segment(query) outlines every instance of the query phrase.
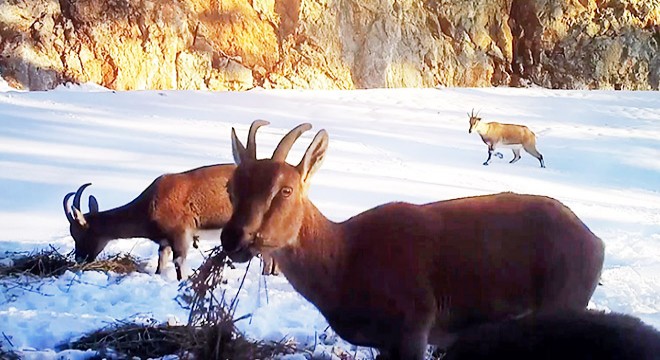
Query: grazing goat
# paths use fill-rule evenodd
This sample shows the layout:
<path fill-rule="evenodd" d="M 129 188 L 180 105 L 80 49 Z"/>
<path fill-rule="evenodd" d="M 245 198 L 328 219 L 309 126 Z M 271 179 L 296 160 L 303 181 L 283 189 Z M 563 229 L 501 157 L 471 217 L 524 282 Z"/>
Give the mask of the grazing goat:
<path fill-rule="evenodd" d="M 586 359 L 603 360 L 660 360 L 660 332 L 637 318 L 622 314 L 585 311 L 532 315 L 518 319 L 478 326 L 461 333 L 456 341 L 447 351 L 442 360 L 479 360 L 496 359 L 521 360 L 525 359 L 548 360 L 582 360 Z"/>
<path fill-rule="evenodd" d="M 527 152 L 538 159 L 543 169 L 545 167 L 543 157 L 536 148 L 536 137 L 534 133 L 525 126 L 512 124 L 503 124 L 496 122 L 482 122 L 477 113 L 475 116 L 473 108 L 472 114 L 468 114 L 470 127 L 468 132 L 476 131 L 481 137 L 483 141 L 488 147 L 488 158 L 482 165 L 489 165 L 493 152 L 497 148 L 511 148 L 515 157 L 509 163 L 515 163 L 521 158 L 520 149 L 522 148 Z M 502 158 L 502 154 L 496 153 L 498 157 Z"/>
<path fill-rule="evenodd" d="M 95 196 L 89 196 L 89 212 L 85 214 L 81 212 L 80 201 L 83 191 L 90 183 L 80 186 L 76 192 L 68 193 L 63 199 L 64 212 L 70 224 L 70 232 L 75 242 L 75 257 L 78 262 L 93 261 L 111 239 L 139 237 L 148 238 L 159 244 L 159 255 L 156 273 L 161 273 L 172 252 L 178 281 L 185 277 L 182 273 L 190 245 L 196 245 L 196 240 L 202 231 L 214 230 L 218 231 L 225 226 L 231 215 L 232 210 L 226 189 L 227 181 L 232 175 L 236 166 L 232 164 L 221 164 L 202 167 L 180 173 L 160 175 L 136 198 L 129 203 L 117 208 L 100 212 Z M 266 255 L 264 259 L 263 274 L 277 274 L 276 264 Z M 268 123 L 263 121 L 254 123 L 250 131 L 250 144 L 253 140 L 257 128 Z M 73 206 L 69 207 L 68 202 L 73 195 Z"/>
<path fill-rule="evenodd" d="M 312 176 L 324 159 L 329 140 L 326 130 L 319 131 L 296 167 L 285 162 L 289 150 L 300 135 L 311 128 L 311 124 L 301 124 L 292 130 L 281 140 L 270 159 L 257 159 L 249 141 L 246 149 L 232 130 L 232 146 L 237 167 L 228 185 L 234 211 L 221 236 L 223 248 L 234 261 L 245 262 L 258 253 L 271 255 L 294 288 L 318 308 L 338 335 L 355 345 L 377 347 L 385 359 L 422 360 L 428 343 L 445 346 L 451 343 L 455 332 L 474 324 L 503 319 L 543 310 L 584 310 L 598 282 L 602 267 L 605 246 L 572 211 L 558 201 L 547 197 L 507 193 L 450 200 L 420 205 L 398 202 L 378 206 L 340 223 L 329 221 L 307 198 Z"/>

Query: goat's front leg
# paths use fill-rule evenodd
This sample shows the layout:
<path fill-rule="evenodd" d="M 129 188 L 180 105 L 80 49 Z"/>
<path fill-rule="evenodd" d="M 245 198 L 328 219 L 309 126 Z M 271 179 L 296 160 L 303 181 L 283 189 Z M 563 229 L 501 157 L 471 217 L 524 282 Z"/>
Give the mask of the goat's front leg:
<path fill-rule="evenodd" d="M 189 231 L 183 231 L 172 239 L 170 242 L 172 247 L 173 256 L 173 260 L 176 270 L 177 280 L 182 280 L 187 274 L 186 260 L 188 251 L 193 241 L 193 237 Z"/>
<path fill-rule="evenodd" d="M 491 160 L 493 154 L 494 148 L 492 145 L 488 145 L 488 156 L 487 160 L 482 164 L 485 165 L 489 165 L 489 163 Z"/>
<path fill-rule="evenodd" d="M 160 275 L 169 260 L 172 252 L 172 249 L 167 240 L 161 240 L 159 244 L 159 248 L 158 253 L 159 254 L 157 267 L 155 273 Z"/>
<path fill-rule="evenodd" d="M 432 310 L 425 312 L 420 310 L 426 307 L 421 303 L 416 314 L 407 314 L 405 321 L 392 333 L 388 335 L 389 339 L 383 342 L 385 346 L 379 347 L 381 354 L 377 359 L 398 360 L 424 360 L 428 345 L 430 333 L 435 317 L 436 311 Z"/>
<path fill-rule="evenodd" d="M 520 149 L 515 149 L 515 147 L 512 151 L 514 155 L 513 159 L 508 163 L 510 163 L 512 164 L 518 161 L 521 157 L 520 153 Z"/>
<path fill-rule="evenodd" d="M 262 254 L 263 267 L 262 270 L 262 275 L 278 275 L 279 273 L 279 269 L 276 262 L 275 261 L 272 257 L 268 255 Z"/>
<path fill-rule="evenodd" d="M 416 332 L 414 333 L 410 333 L 403 335 L 400 342 L 397 346 L 393 346 L 386 350 L 382 350 L 380 355 L 375 359 L 380 360 L 424 360 L 427 348 L 428 334 L 423 332 Z"/>

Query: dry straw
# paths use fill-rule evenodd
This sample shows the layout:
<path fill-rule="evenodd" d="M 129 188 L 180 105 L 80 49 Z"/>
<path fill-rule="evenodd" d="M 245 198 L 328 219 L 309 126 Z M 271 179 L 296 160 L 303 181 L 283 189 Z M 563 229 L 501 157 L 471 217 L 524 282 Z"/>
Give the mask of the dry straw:
<path fill-rule="evenodd" d="M 56 249 L 51 246 L 50 248 L 21 255 L 21 253 L 12 253 L 12 265 L 0 267 L 0 276 L 25 275 L 31 275 L 41 277 L 49 277 L 62 275 L 67 270 L 76 265 L 69 257 L 60 253 Z"/>
<path fill-rule="evenodd" d="M 71 254 L 62 254 L 52 246 L 47 249 L 40 250 L 25 254 L 17 253 L 13 253 L 12 260 L 12 264 L 8 266 L 0 266 L 0 277 L 28 275 L 39 277 L 48 277 L 59 276 L 63 274 L 68 270 L 73 271 L 109 271 L 121 274 L 128 274 L 139 270 L 139 264 L 137 259 L 133 256 L 129 254 L 118 254 L 108 258 L 84 264 L 78 264 L 72 260 Z"/>
<path fill-rule="evenodd" d="M 218 298 L 216 294 L 223 282 L 223 273 L 226 263 L 225 253 L 215 247 L 206 260 L 181 287 L 181 298 L 190 311 L 187 325 L 150 324 L 146 325 L 129 322 L 121 322 L 86 335 L 66 346 L 75 349 L 96 349 L 103 358 L 125 358 L 137 357 L 142 359 L 162 357 L 168 355 L 175 354 L 184 359 L 272 359 L 284 354 L 296 353 L 295 345 L 286 341 L 275 342 L 255 341 L 245 338 L 235 326 L 234 311 L 237 303 L 235 298 L 228 305 L 224 298 L 224 293 Z"/>
<path fill-rule="evenodd" d="M 293 353 L 294 347 L 285 343 L 277 343 L 255 342 L 248 340 L 235 331 L 232 323 L 227 322 L 214 325 L 195 326 L 183 325 L 173 326 L 161 324 L 157 325 L 148 325 L 132 323 L 121 323 L 93 332 L 69 344 L 68 348 L 84 350 L 90 349 L 98 351 L 100 356 L 111 359 L 136 358 L 142 359 L 155 358 L 175 354 L 184 359 L 272 359 L 279 354 Z"/>

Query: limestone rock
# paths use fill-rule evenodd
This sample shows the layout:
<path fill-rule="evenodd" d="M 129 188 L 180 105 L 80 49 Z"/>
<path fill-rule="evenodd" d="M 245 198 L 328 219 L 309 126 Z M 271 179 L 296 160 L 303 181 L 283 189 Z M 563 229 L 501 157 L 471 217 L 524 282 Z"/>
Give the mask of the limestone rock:
<path fill-rule="evenodd" d="M 532 84 L 556 88 L 658 89 L 660 80 L 660 1 L 656 0 L 168 0 L 5 0 L 0 3 L 0 73 L 8 80 L 33 90 L 50 89 L 63 82 L 94 82 L 113 89 L 181 89 L 244 90 L 259 86 L 270 88 L 340 89 L 388 87 L 477 86 L 524 86 Z"/>

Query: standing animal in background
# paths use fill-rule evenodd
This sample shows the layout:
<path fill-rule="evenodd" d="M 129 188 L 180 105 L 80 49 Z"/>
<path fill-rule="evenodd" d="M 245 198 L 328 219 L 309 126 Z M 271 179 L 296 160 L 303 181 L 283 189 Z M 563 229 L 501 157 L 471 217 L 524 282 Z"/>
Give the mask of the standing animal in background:
<path fill-rule="evenodd" d="M 515 157 L 509 163 L 515 163 L 521 158 L 520 151 L 521 148 L 539 160 L 542 168 L 545 168 L 543 157 L 536 148 L 536 137 L 534 133 L 525 126 L 512 124 L 503 124 L 496 122 L 482 122 L 477 113 L 475 116 L 473 108 L 472 114 L 468 114 L 470 127 L 468 132 L 476 131 L 481 137 L 483 141 L 488 147 L 488 158 L 482 165 L 489 165 L 493 152 L 497 148 L 511 148 Z M 502 158 L 502 154 L 496 153 L 498 157 Z"/>
<path fill-rule="evenodd" d="M 521 360 L 533 359 L 538 360 L 580 360 L 589 359 L 608 360 L 660 360 L 660 332 L 637 318 L 622 314 L 585 311 L 583 312 L 567 312 L 525 317 L 518 319 L 478 326 L 461 333 L 457 340 L 447 351 L 442 360 L 479 360 L 498 359 Z"/>
<path fill-rule="evenodd" d="M 180 173 L 160 175 L 136 198 L 127 204 L 110 210 L 100 212 L 96 198 L 89 195 L 89 213 L 82 214 L 80 202 L 83 191 L 90 183 L 80 186 L 76 192 L 68 193 L 64 198 L 63 203 L 65 214 L 70 224 L 70 232 L 75 242 L 75 253 L 76 261 L 83 262 L 93 261 L 111 239 L 139 237 L 147 238 L 159 244 L 159 255 L 156 273 L 160 274 L 172 253 L 178 281 L 183 278 L 187 254 L 191 244 L 196 247 L 196 241 L 203 231 L 218 231 L 223 228 L 230 218 L 232 210 L 226 189 L 227 182 L 237 167 L 233 164 L 221 164 L 202 167 Z M 268 256 L 264 256 L 263 274 L 277 274 L 276 266 Z M 266 125 L 267 121 L 257 121 L 251 126 L 249 143 L 254 142 L 254 134 L 259 126 Z M 73 195 L 73 206 L 69 207 L 68 202 Z"/>
<path fill-rule="evenodd" d="M 329 221 L 306 196 L 312 177 L 324 159 L 329 140 L 325 130 L 319 131 L 296 167 L 285 162 L 289 150 L 300 135 L 311 128 L 311 124 L 301 124 L 292 130 L 281 140 L 270 159 L 257 160 L 251 142 L 245 148 L 232 130 L 232 147 L 237 167 L 228 185 L 234 213 L 221 234 L 223 248 L 233 261 L 244 262 L 259 253 L 272 256 L 295 290 L 316 306 L 339 336 L 355 345 L 377 347 L 385 359 L 422 360 L 428 343 L 447 347 L 453 339 L 454 333 L 471 325 L 547 310 L 584 310 L 596 286 L 603 266 L 604 245 L 572 211 L 558 201 L 547 197 L 507 193 L 450 200 L 420 205 L 398 202 L 378 206 L 340 223 Z"/>

